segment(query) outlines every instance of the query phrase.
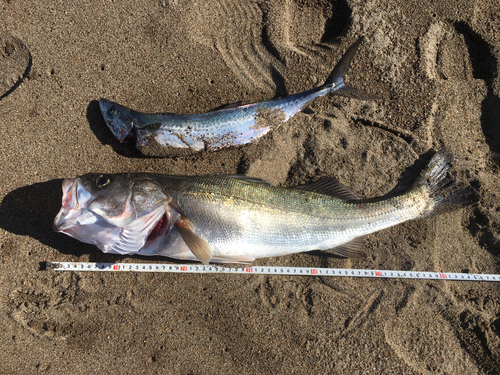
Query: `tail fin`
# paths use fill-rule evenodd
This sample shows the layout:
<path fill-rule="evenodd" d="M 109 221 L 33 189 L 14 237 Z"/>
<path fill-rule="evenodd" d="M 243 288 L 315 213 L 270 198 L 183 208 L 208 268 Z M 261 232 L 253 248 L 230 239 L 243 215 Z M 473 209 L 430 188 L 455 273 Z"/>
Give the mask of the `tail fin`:
<path fill-rule="evenodd" d="M 361 37 L 351 45 L 342 57 L 333 70 L 325 82 L 323 86 L 331 86 L 332 92 L 340 95 L 363 100 L 376 100 L 381 98 L 373 94 L 362 92 L 352 87 L 346 85 L 344 81 L 345 73 L 346 73 L 353 58 L 358 48 L 363 41 L 364 37 Z"/>
<path fill-rule="evenodd" d="M 440 149 L 433 157 L 424 171 L 414 184 L 415 189 L 425 186 L 429 189 L 429 194 L 431 201 L 428 214 L 430 216 L 455 209 L 475 204 L 479 201 L 476 192 L 470 186 L 463 188 L 456 188 L 457 182 L 451 171 L 454 160 L 453 155 L 444 149 Z"/>

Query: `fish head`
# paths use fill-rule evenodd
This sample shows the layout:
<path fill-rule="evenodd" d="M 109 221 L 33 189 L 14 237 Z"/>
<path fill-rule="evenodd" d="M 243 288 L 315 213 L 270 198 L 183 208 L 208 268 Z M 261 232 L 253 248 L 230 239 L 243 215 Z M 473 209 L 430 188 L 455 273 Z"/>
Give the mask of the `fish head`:
<path fill-rule="evenodd" d="M 57 232 L 62 232 L 83 242 L 95 245 L 105 253 L 128 254 L 136 253 L 145 245 L 149 246 L 168 233 L 172 227 L 178 214 L 170 205 L 172 198 L 164 192 L 162 187 L 146 175 L 136 174 L 112 174 L 108 175 L 96 174 L 89 174 L 78 177 L 64 180 L 62 184 L 63 195 L 61 208 L 53 223 L 53 229 Z"/>
<path fill-rule="evenodd" d="M 102 98 L 99 100 L 99 104 L 102 115 L 108 127 L 116 138 L 121 142 L 128 138 L 135 137 L 132 131 L 137 122 L 138 113 L 126 107 L 111 101 Z"/>

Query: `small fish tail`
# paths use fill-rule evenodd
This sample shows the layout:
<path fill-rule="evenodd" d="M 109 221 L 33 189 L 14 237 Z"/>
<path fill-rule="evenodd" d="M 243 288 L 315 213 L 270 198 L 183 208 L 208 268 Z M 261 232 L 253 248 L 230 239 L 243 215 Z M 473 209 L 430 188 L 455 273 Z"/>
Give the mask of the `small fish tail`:
<path fill-rule="evenodd" d="M 359 46 L 363 41 L 364 37 L 361 37 L 348 48 L 348 49 L 337 64 L 327 79 L 322 87 L 328 87 L 332 90 L 330 92 L 344 96 L 364 100 L 373 100 L 380 99 L 378 96 L 360 91 L 357 89 L 345 84 L 345 75 L 354 56 Z"/>
<path fill-rule="evenodd" d="M 470 186 L 463 188 L 458 188 L 454 173 L 452 173 L 452 165 L 455 161 L 453 155 L 444 149 L 440 149 L 433 157 L 424 171 L 415 183 L 414 188 L 420 188 L 423 186 L 427 187 L 430 200 L 426 217 L 430 216 L 475 204 L 479 201 L 476 193 Z"/>

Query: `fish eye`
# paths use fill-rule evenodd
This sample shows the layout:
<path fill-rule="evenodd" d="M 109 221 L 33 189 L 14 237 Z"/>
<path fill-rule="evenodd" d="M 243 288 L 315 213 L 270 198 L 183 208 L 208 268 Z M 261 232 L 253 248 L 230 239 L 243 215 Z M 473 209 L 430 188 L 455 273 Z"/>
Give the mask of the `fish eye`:
<path fill-rule="evenodd" d="M 107 111 L 109 115 L 114 115 L 116 112 L 116 110 L 114 106 L 110 106 Z"/>
<path fill-rule="evenodd" d="M 108 177 L 101 175 L 96 179 L 96 184 L 98 188 L 102 188 L 109 184 L 110 183 L 110 179 Z"/>

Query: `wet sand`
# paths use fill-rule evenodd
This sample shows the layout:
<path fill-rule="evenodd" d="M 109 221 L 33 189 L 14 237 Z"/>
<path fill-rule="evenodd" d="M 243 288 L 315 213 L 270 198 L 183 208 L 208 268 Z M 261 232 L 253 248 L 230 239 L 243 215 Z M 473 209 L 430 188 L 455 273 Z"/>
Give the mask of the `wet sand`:
<path fill-rule="evenodd" d="M 221 1 L 213 3 L 199 0 L 42 2 L 0 1 L 0 289 L 0 374 L 59 373 L 167 373 L 178 374 L 255 373 L 498 374 L 500 370 L 500 289 L 498 283 L 306 277 L 108 273 L 59 273 L 40 270 L 40 263 L 51 261 L 163 262 L 169 259 L 104 255 L 98 249 L 51 231 L 52 222 L 60 207 L 62 179 L 90 172 L 156 172 L 168 174 L 244 173 L 284 187 L 316 181 L 320 176 L 333 176 L 363 197 L 374 197 L 409 186 L 434 151 L 446 146 L 455 156 L 458 181 L 474 187 L 481 198 L 478 205 L 428 219 L 408 223 L 368 236 L 363 248 L 366 258 L 344 259 L 318 252 L 254 261 L 254 265 L 266 265 L 482 273 L 499 274 L 500 191 L 498 185 L 500 154 L 500 77 L 500 13 L 496 0 L 399 2 L 395 1 Z M 143 112 L 199 113 L 239 100 L 250 103 L 299 92 L 322 84 L 346 49 L 360 36 L 365 36 L 347 77 L 351 85 L 382 97 L 380 101 L 363 101 L 333 96 L 319 99 L 256 144 L 210 153 L 166 159 L 144 158 L 129 144 L 119 144 L 105 125 L 96 100 L 104 97 Z"/>

